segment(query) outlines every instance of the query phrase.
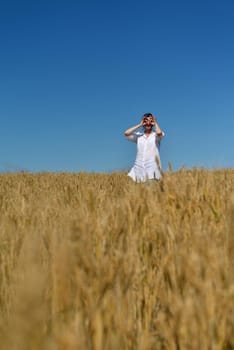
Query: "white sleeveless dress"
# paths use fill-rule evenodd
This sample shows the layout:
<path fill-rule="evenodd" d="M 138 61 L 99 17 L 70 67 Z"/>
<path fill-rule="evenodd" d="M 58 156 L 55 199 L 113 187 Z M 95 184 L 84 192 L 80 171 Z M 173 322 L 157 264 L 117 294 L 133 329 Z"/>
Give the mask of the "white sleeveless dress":
<path fill-rule="evenodd" d="M 137 152 L 136 159 L 134 165 L 128 174 L 134 181 L 139 182 L 144 182 L 147 180 L 155 179 L 160 180 L 161 176 L 161 172 L 160 147 L 160 142 L 164 134 L 163 132 L 161 136 L 157 136 L 155 132 L 153 132 L 148 136 L 141 132 L 136 132 L 126 137 L 130 141 L 137 143 Z"/>

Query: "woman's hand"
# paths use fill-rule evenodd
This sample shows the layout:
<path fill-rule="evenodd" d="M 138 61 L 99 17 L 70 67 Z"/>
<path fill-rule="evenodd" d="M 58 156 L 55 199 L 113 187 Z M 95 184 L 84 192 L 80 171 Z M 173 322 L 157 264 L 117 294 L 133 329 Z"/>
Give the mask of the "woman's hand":
<path fill-rule="evenodd" d="M 144 115 L 141 120 L 141 124 L 140 122 L 142 128 L 143 127 L 144 127 L 146 123 L 146 118 Z"/>
<path fill-rule="evenodd" d="M 155 126 L 156 128 L 157 121 L 156 123 L 156 119 L 154 115 L 152 115 L 152 123 L 151 121 L 152 126 Z"/>

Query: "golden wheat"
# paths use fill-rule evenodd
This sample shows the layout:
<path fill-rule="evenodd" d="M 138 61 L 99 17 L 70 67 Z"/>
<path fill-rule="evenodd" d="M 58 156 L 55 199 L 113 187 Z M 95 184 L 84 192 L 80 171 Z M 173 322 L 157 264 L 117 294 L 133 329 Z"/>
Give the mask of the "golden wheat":
<path fill-rule="evenodd" d="M 30 174 L 26 173 L 4 174 L 0 176 L 0 329 L 1 349 L 8 350 L 91 350 L 224 349 L 234 349 L 234 169 L 223 169 L 210 171 L 203 169 L 182 169 L 176 172 L 169 171 L 165 173 L 162 181 L 148 184 L 135 184 L 124 173 L 102 174 L 81 173 L 75 174 L 52 173 Z"/>

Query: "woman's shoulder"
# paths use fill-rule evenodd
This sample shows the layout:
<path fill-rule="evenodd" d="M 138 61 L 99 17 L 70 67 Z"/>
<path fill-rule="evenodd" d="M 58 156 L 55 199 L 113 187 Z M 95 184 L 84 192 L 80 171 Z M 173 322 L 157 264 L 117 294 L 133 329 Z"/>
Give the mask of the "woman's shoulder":
<path fill-rule="evenodd" d="M 134 134 L 139 137 L 139 136 L 143 136 L 144 134 L 144 132 L 137 131 L 139 132 L 135 132 Z"/>
<path fill-rule="evenodd" d="M 127 140 L 134 142 L 137 142 L 138 138 L 142 136 L 144 134 L 141 132 L 133 132 L 135 133 L 130 134 L 132 135 L 126 136 Z"/>

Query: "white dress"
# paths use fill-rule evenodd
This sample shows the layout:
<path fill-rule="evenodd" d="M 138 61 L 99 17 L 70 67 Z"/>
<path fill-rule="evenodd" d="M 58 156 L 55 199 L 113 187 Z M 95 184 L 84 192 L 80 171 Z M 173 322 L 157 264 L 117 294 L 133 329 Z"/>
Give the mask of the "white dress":
<path fill-rule="evenodd" d="M 144 182 L 147 180 L 155 179 L 159 180 L 161 177 L 161 169 L 160 152 L 159 154 L 160 147 L 160 143 L 161 139 L 164 135 L 164 133 L 159 137 L 154 131 L 148 136 L 141 132 L 136 132 L 126 137 L 130 141 L 137 143 L 137 152 L 136 159 L 134 165 L 128 174 L 134 181 L 139 182 Z"/>

